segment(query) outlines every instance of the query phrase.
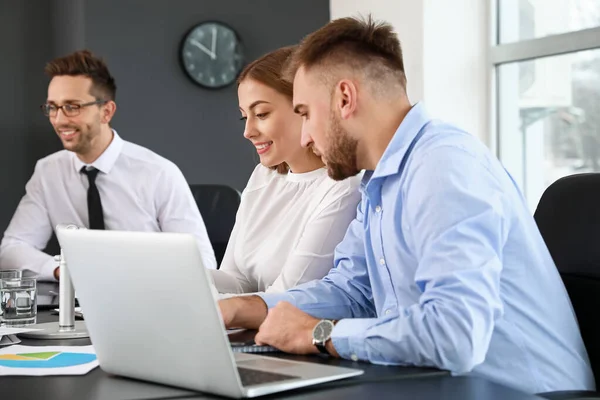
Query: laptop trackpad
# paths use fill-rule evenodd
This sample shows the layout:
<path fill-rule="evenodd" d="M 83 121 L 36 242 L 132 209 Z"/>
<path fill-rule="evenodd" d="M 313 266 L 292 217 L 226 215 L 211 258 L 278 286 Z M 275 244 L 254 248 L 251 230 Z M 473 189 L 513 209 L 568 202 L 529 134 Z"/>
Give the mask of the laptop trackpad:
<path fill-rule="evenodd" d="M 283 360 L 279 360 L 274 358 L 268 357 L 252 357 L 254 358 L 243 360 L 236 360 L 237 366 L 242 367 L 261 369 L 272 371 L 275 371 L 288 368 L 297 368 L 298 366 L 297 362 L 291 362 Z"/>

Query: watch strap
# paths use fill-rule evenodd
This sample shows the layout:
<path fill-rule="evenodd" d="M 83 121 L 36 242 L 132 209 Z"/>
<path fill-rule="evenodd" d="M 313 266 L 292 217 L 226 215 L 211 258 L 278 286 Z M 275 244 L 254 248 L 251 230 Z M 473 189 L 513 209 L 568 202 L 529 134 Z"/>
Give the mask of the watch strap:
<path fill-rule="evenodd" d="M 326 348 L 326 343 L 315 343 L 315 345 L 320 352 L 320 353 L 328 355 L 330 355 Z M 330 340 L 329 338 L 328 340 Z"/>
<path fill-rule="evenodd" d="M 330 354 L 326 347 L 327 342 L 331 340 L 331 336 L 328 338 L 323 342 L 319 342 L 315 341 L 313 342 L 315 346 L 319 351 L 319 352 L 323 354 L 330 355 Z M 338 321 L 336 320 L 329 320 L 333 325 L 334 327 Z"/>

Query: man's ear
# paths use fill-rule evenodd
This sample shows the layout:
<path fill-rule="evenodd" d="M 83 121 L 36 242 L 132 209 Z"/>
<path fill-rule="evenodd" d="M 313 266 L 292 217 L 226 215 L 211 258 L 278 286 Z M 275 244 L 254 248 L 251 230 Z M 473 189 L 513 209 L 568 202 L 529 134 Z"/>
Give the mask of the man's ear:
<path fill-rule="evenodd" d="M 108 101 L 102 108 L 102 116 L 101 121 L 102 123 L 107 124 L 111 121 L 116 111 L 117 106 L 115 102 L 113 101 Z"/>
<path fill-rule="evenodd" d="M 337 83 L 335 91 L 338 98 L 336 106 L 339 110 L 340 115 L 341 119 L 347 119 L 356 111 L 357 103 L 357 92 L 358 92 L 356 84 L 352 81 L 348 79 L 344 79 Z"/>

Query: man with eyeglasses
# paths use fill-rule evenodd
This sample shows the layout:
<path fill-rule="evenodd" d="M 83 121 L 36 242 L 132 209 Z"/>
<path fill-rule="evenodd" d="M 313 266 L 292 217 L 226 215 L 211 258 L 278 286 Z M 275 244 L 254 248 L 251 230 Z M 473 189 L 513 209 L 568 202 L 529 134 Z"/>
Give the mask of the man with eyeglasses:
<path fill-rule="evenodd" d="M 206 268 L 216 268 L 216 259 L 203 221 L 184 176 L 175 164 L 147 149 L 122 139 L 109 125 L 117 109 L 115 101 L 116 85 L 105 63 L 88 51 L 80 51 L 52 61 L 46 65 L 45 72 L 50 78 L 47 101 L 40 108 L 48 118 L 65 149 L 37 161 L 33 175 L 26 186 L 26 191 L 4 235 L 0 248 L 0 269 L 21 269 L 37 275 L 40 280 L 58 280 L 59 268 L 54 258 L 42 251 L 52 237 L 54 227 L 58 224 L 70 223 L 93 229 L 144 231 L 165 231 L 195 234 Z"/>

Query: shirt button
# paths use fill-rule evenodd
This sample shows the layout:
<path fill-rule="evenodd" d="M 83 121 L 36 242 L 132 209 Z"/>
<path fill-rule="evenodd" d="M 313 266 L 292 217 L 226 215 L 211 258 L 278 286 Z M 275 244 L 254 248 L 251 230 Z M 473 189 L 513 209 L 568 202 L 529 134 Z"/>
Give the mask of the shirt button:
<path fill-rule="evenodd" d="M 385 260 L 384 258 L 380 258 L 379 262 L 381 266 L 382 265 L 385 265 Z"/>
<path fill-rule="evenodd" d="M 375 211 L 378 213 L 380 213 L 382 209 L 381 206 L 377 205 L 379 206 L 376 206 Z"/>
<path fill-rule="evenodd" d="M 389 310 L 388 308 L 385 312 L 386 315 L 389 315 L 391 312 L 390 308 Z"/>
<path fill-rule="evenodd" d="M 352 354 L 350 358 L 351 358 L 352 361 L 358 361 L 358 358 L 356 354 Z"/>

